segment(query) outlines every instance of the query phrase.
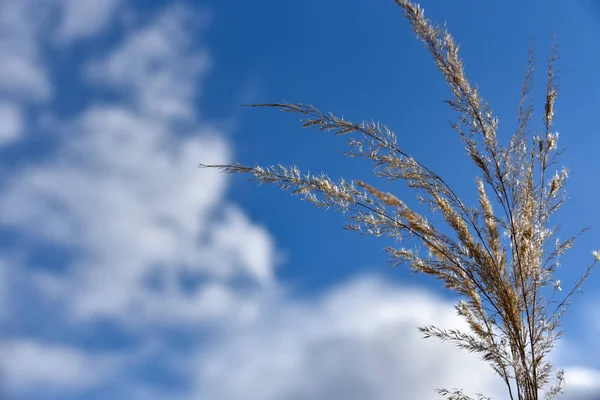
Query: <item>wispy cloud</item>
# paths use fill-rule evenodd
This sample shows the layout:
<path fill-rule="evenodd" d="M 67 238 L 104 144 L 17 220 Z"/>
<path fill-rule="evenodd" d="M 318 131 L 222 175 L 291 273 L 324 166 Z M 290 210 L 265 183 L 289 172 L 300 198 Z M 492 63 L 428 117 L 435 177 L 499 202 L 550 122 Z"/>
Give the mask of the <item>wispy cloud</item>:
<path fill-rule="evenodd" d="M 107 27 L 123 2 L 122 0 L 105 0 L 101 1 L 89 0 L 60 0 L 62 7 L 61 21 L 58 31 L 58 38 L 62 41 L 70 41 L 87 38 L 96 35 Z"/>
<path fill-rule="evenodd" d="M 21 109 L 13 103 L 0 103 L 0 146 L 4 144 L 12 142 L 21 136 L 24 126 L 24 120 Z"/>
<path fill-rule="evenodd" d="M 162 118 L 192 118 L 195 114 L 193 99 L 202 91 L 197 78 L 205 74 L 210 64 L 210 59 L 206 50 L 197 47 L 189 33 L 190 28 L 199 33 L 206 20 L 202 15 L 181 7 L 173 7 L 156 19 L 153 24 L 141 29 L 129 36 L 127 40 L 108 57 L 89 67 L 89 77 L 101 85 L 107 84 L 129 95 L 140 112 Z"/>
<path fill-rule="evenodd" d="M 3 60 L 0 64 L 0 91 L 10 96 L 14 100 L 37 101 L 47 99 L 51 94 L 51 84 L 41 58 L 40 49 L 40 37 L 47 32 L 47 25 L 45 20 L 50 9 L 47 4 L 28 0 L 7 2 L 3 3 L 0 15 L 0 29 L 3 33 L 0 37 L 0 56 Z"/>

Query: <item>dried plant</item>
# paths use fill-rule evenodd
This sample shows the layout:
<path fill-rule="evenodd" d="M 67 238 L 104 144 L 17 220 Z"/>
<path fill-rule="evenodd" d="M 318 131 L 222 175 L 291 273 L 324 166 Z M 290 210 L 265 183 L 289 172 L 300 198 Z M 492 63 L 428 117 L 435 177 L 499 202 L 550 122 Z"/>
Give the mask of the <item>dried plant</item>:
<path fill-rule="evenodd" d="M 565 202 L 566 168 L 549 177 L 549 168 L 556 163 L 558 133 L 553 130 L 554 107 L 558 92 L 555 67 L 557 48 L 554 44 L 548 64 L 543 128 L 530 138 L 533 107 L 527 96 L 532 89 L 534 65 L 531 51 L 522 90 L 516 129 L 507 146 L 500 145 L 497 138 L 498 120 L 466 76 L 456 43 L 444 26 L 435 25 L 425 17 L 422 8 L 408 1 L 394 0 L 402 9 L 416 35 L 426 46 L 453 93 L 453 99 L 446 101 L 459 117 L 452 126 L 464 143 L 467 153 L 477 167 L 481 177 L 477 179 L 478 206 L 467 206 L 443 178 L 415 159 L 398 146 L 395 132 L 380 123 L 354 123 L 332 114 L 325 114 L 310 105 L 284 103 L 255 105 L 299 114 L 304 117 L 303 126 L 347 136 L 351 150 L 348 155 L 368 158 L 375 163 L 375 175 L 391 181 L 401 180 L 417 191 L 417 198 L 430 210 L 440 214 L 450 229 L 443 231 L 394 196 L 361 181 L 334 181 L 325 175 L 302 174 L 295 166 L 200 165 L 216 168 L 228 173 L 249 173 L 257 182 L 274 184 L 304 197 L 318 207 L 333 208 L 346 214 L 352 222 L 346 228 L 377 236 L 386 235 L 397 240 L 416 239 L 426 247 L 427 253 L 400 247 L 386 248 L 394 265 L 408 265 L 412 270 L 434 276 L 462 299 L 455 308 L 468 324 L 468 332 L 429 326 L 418 328 L 427 337 L 435 337 L 482 356 L 505 383 L 510 399 L 535 400 L 541 397 L 552 399 L 562 393 L 563 370 L 554 371 L 548 356 L 561 334 L 559 328 L 562 315 L 573 294 L 577 292 L 600 258 L 600 251 L 593 252 L 593 259 L 571 291 L 559 301 L 560 281 L 553 279 L 560 257 L 583 231 L 564 242 L 554 238 L 557 229 L 548 227 L 550 218 Z M 439 394 L 450 399 L 471 399 L 458 390 L 437 389 Z M 481 393 L 476 399 L 487 399 Z"/>

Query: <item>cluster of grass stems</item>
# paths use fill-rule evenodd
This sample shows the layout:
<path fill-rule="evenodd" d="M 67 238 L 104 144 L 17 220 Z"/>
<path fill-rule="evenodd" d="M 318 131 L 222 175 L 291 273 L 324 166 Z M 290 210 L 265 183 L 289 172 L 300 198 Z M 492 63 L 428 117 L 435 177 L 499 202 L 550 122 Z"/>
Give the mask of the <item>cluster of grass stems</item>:
<path fill-rule="evenodd" d="M 392 194 L 380 190 L 362 181 L 332 180 L 326 175 L 303 174 L 294 166 L 200 165 L 219 169 L 228 173 L 247 173 L 257 182 L 273 184 L 302 196 L 315 205 L 341 211 L 352 221 L 346 228 L 377 236 L 386 235 L 396 240 L 397 245 L 386 249 L 394 265 L 406 265 L 416 272 L 428 274 L 440 280 L 461 299 L 455 307 L 458 313 L 468 324 L 468 331 L 428 326 L 419 328 L 424 335 L 451 342 L 460 348 L 480 354 L 503 380 L 510 398 L 522 400 L 553 399 L 563 392 L 564 372 L 553 368 L 549 355 L 560 335 L 560 320 L 573 294 L 577 292 L 600 258 L 600 252 L 592 252 L 593 259 L 570 291 L 557 298 L 562 290 L 554 276 L 561 256 L 582 232 L 566 240 L 555 239 L 556 228 L 549 227 L 549 219 L 565 202 L 566 169 L 551 173 L 550 169 L 561 153 L 557 150 L 558 133 L 553 130 L 554 108 L 558 92 L 555 67 L 557 47 L 553 46 L 547 69 L 547 84 L 542 127 L 531 134 L 533 107 L 528 95 L 532 89 L 534 66 L 531 49 L 519 104 L 517 126 L 506 147 L 498 143 L 498 120 L 466 76 L 456 43 L 445 27 L 434 24 L 426 17 L 421 7 L 408 1 L 394 0 L 403 11 L 415 34 L 425 45 L 452 91 L 453 97 L 445 102 L 459 115 L 452 126 L 464 144 L 467 153 L 479 171 L 477 186 L 479 201 L 475 206 L 465 204 L 443 178 L 399 147 L 395 132 L 380 123 L 354 123 L 330 113 L 323 113 L 311 105 L 283 103 L 253 105 L 301 114 L 304 126 L 348 137 L 349 157 L 364 157 L 373 161 L 375 175 L 391 181 L 403 181 L 417 192 L 417 198 L 429 211 L 441 214 L 446 226 L 444 232 Z M 472 399 L 459 390 L 436 389 L 442 396 L 455 400 Z M 405 239 L 416 240 L 428 251 L 400 247 Z M 477 399 L 488 399 L 479 393 Z"/>

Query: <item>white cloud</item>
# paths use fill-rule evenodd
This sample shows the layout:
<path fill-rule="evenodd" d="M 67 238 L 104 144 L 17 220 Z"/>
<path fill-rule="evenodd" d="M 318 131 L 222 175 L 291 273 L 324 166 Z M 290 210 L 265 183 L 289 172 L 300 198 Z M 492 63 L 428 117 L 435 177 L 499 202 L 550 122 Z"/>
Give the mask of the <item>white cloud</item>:
<path fill-rule="evenodd" d="M 186 29 L 193 24 L 197 30 L 197 25 L 202 25 L 203 17 L 181 7 L 173 7 L 169 12 L 159 17 L 155 23 L 135 33 L 118 49 L 105 60 L 90 66 L 88 73 L 91 79 L 101 84 L 110 84 L 119 89 L 132 89 L 131 93 L 134 101 L 141 111 L 149 115 L 164 117 L 188 117 L 194 114 L 192 99 L 202 90 L 196 83 L 196 78 L 207 70 L 210 60 L 207 53 L 203 51 L 190 52 L 190 48 L 194 45 L 195 38 L 191 37 Z"/>
<path fill-rule="evenodd" d="M 196 120 L 192 103 L 194 91 L 206 65 L 206 53 L 192 46 L 183 28 L 192 14 L 175 7 L 133 34 L 94 68 L 99 75 L 126 90 L 135 101 L 91 106 L 66 127 L 68 136 L 54 160 L 22 170 L 7 186 L 0 197 L 0 205 L 12 212 L 0 214 L 0 223 L 56 245 L 80 250 L 82 254 L 68 269 L 67 276 L 34 275 L 42 290 L 69 309 L 74 317 L 86 319 L 98 316 L 113 316 L 130 323 L 169 321 L 189 322 L 247 313 L 237 309 L 239 297 L 253 298 L 252 291 L 241 293 L 231 288 L 230 280 L 244 279 L 253 284 L 263 285 L 271 282 L 275 248 L 270 236 L 263 228 L 256 226 L 236 207 L 223 200 L 227 177 L 215 171 L 197 168 L 198 162 L 225 163 L 230 157 L 229 146 L 220 130 Z M 190 292 L 179 284 L 183 273 L 199 276 L 205 280 Z M 149 275 L 157 272 L 162 282 L 158 289 L 148 284 Z"/>
<path fill-rule="evenodd" d="M 116 360 L 106 355 L 91 355 L 80 350 L 66 346 L 43 344 L 30 340 L 15 340 L 4 342 L 0 348 L 0 353 L 6 362 L 2 372 L 5 389 L 14 392 L 25 392 L 34 393 L 39 390 L 64 392 L 89 388 L 106 380 L 114 368 Z"/>
<path fill-rule="evenodd" d="M 564 395 L 561 399 L 568 400 L 595 400 L 600 398 L 600 370 L 596 355 L 598 346 L 597 339 L 600 332 L 595 325 L 595 320 L 590 317 L 588 306 L 593 303 L 587 302 L 572 310 L 585 318 L 567 327 L 566 335 L 557 342 L 555 350 L 551 355 L 551 362 L 564 370 L 565 374 Z M 574 333 L 573 326 L 579 331 Z"/>
<path fill-rule="evenodd" d="M 94 0 L 61 0 L 63 11 L 62 18 L 58 33 L 60 39 L 64 41 L 86 38 L 97 34 L 106 28 L 122 2 L 121 0 L 104 0 L 100 1 Z"/>
<path fill-rule="evenodd" d="M 259 319 L 245 329 L 224 338 L 220 345 L 201 355 L 198 362 L 197 398 L 240 399 L 251 393 L 255 400 L 341 398 L 346 399 L 440 399 L 433 389 L 438 387 L 463 388 L 468 395 L 481 391 L 494 398 L 502 398 L 503 391 L 500 380 L 489 367 L 475 356 L 433 339 L 423 340 L 416 327 L 432 323 L 446 327 L 464 327 L 464 323 L 459 320 L 451 304 L 423 290 L 387 284 L 376 278 L 360 277 L 329 292 L 319 301 L 285 301 L 281 299 L 264 310 Z"/>
<path fill-rule="evenodd" d="M 39 36 L 44 30 L 49 12 L 49 4 L 32 0 L 4 1 L 1 6 L 0 19 L 0 57 L 2 61 L 0 65 L 0 93 L 11 96 L 12 100 L 38 101 L 48 99 L 53 91 L 41 59 L 39 44 Z"/>
<path fill-rule="evenodd" d="M 0 63 L 0 90 L 11 95 L 13 99 L 38 100 L 45 100 L 51 95 L 51 87 L 45 72 L 36 59 L 28 57 L 5 47 L 0 44 L 0 57 L 2 57 L 2 63 Z"/>
<path fill-rule="evenodd" d="M 9 290 L 10 290 L 10 282 L 9 269 L 7 265 L 4 260 L 0 259 L 0 323 L 5 323 L 5 319 L 7 319 L 10 312 L 9 308 L 10 304 L 10 298 L 11 294 Z"/>
<path fill-rule="evenodd" d="M 0 103 L 0 146 L 11 142 L 17 139 L 21 136 L 24 126 L 24 122 L 21 110 L 17 105 L 8 103 Z"/>
<path fill-rule="evenodd" d="M 588 368 L 582 367 L 571 367 L 566 370 L 565 375 L 565 379 L 569 386 L 573 386 L 574 390 L 595 390 L 600 392 L 600 371 Z"/>
<path fill-rule="evenodd" d="M 589 368 L 578 366 L 573 366 L 565 369 L 565 400 L 595 400 L 600 398 L 600 370 L 596 370 Z"/>
<path fill-rule="evenodd" d="M 243 276 L 256 281 L 267 283 L 271 276 L 273 244 L 265 230 L 252 225 L 242 213 L 233 206 L 225 207 L 224 218 L 215 224 L 209 222 L 221 205 L 226 177 L 213 171 L 196 169 L 198 159 L 217 163 L 226 161 L 228 151 L 225 143 L 204 129 L 196 136 L 179 142 L 169 138 L 167 128 L 120 109 L 101 108 L 89 111 L 77 125 L 80 135 L 69 144 L 61 155 L 63 162 L 33 168 L 19 176 L 0 201 L 3 206 L 14 211 L 1 217 L 3 223 L 28 232 L 31 226 L 37 226 L 35 233 L 58 243 L 84 249 L 86 256 L 75 265 L 68 283 L 61 276 L 60 281 L 68 285 L 62 289 L 76 315 L 83 317 L 101 314 L 118 315 L 127 320 L 146 315 L 155 319 L 171 319 L 188 309 L 201 319 L 200 309 L 209 308 L 228 310 L 236 304 L 222 305 L 230 297 L 225 281 L 216 286 L 206 286 L 212 291 L 191 296 L 183 293 L 177 282 L 177 275 L 184 269 L 216 278 Z M 167 287 L 163 293 L 145 285 L 147 275 L 155 269 L 162 270 Z M 148 312 L 140 314 L 140 306 Z"/>
<path fill-rule="evenodd" d="M 210 240 L 206 250 L 208 258 L 213 265 L 223 265 L 216 273 L 229 276 L 236 272 L 222 267 L 227 265 L 231 267 L 242 266 L 252 276 L 264 283 L 270 283 L 273 279 L 273 265 L 275 264 L 274 253 L 267 250 L 265 244 L 269 239 L 269 234 L 264 228 L 252 224 L 241 210 L 235 207 L 226 207 L 223 220 L 209 233 Z"/>

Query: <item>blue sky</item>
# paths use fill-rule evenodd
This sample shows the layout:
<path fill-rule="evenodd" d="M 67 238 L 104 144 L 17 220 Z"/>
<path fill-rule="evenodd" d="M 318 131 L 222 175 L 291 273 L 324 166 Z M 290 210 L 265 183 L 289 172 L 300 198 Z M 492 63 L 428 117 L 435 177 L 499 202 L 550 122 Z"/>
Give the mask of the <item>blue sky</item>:
<path fill-rule="evenodd" d="M 484 363 L 447 345 L 421 339 L 416 326 L 432 323 L 460 327 L 451 299 L 437 282 L 387 265 L 385 241 L 342 230 L 343 216 L 315 208 L 273 188 L 196 167 L 198 163 L 295 164 L 304 170 L 328 172 L 329 176 L 372 181 L 372 166 L 362 160 L 345 160 L 346 141 L 314 131 L 302 130 L 296 116 L 271 110 L 241 108 L 239 104 L 281 101 L 308 103 L 354 120 L 379 120 L 396 130 L 401 146 L 439 173 L 467 199 L 475 199 L 475 172 L 448 123 L 454 116 L 443 102 L 450 94 L 424 47 L 417 41 L 394 1 L 371 2 L 307 0 L 300 3 L 265 0 L 251 2 L 106 0 L 5 1 L 0 8 L 0 186 L 0 341 L 1 395 L 10 399 L 347 399 L 438 398 L 431 388 L 447 386 L 504 398 L 499 380 Z M 600 6 L 591 0 L 575 2 L 429 2 L 421 2 L 430 17 L 447 25 L 461 47 L 467 73 L 500 118 L 503 139 L 513 130 L 530 37 L 535 47 L 538 112 L 543 105 L 545 67 L 554 28 L 560 45 L 560 87 L 556 123 L 561 147 L 568 148 L 561 160 L 571 170 L 568 189 L 571 200 L 556 217 L 563 239 L 589 224 L 593 227 L 564 259 L 559 277 L 568 288 L 600 245 L 595 184 L 600 171 L 596 158 L 600 80 L 595 68 L 600 59 L 595 39 L 600 33 Z M 565 335 L 553 357 L 566 371 L 566 399 L 592 399 L 600 397 L 600 348 L 599 277 L 594 274 L 564 320 Z M 414 194 L 398 183 L 384 187 L 414 205 Z"/>

